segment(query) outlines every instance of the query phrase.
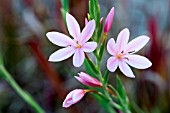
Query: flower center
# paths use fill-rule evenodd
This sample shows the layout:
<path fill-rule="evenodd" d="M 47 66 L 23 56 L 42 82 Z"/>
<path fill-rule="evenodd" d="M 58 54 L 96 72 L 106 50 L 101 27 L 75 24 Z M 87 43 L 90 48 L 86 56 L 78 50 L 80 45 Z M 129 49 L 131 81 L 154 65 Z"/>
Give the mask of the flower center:
<path fill-rule="evenodd" d="M 82 47 L 79 43 L 78 45 L 77 43 L 76 48 L 81 48 Z"/>
<path fill-rule="evenodd" d="M 115 56 L 120 60 L 122 59 L 122 54 L 120 53 Z"/>

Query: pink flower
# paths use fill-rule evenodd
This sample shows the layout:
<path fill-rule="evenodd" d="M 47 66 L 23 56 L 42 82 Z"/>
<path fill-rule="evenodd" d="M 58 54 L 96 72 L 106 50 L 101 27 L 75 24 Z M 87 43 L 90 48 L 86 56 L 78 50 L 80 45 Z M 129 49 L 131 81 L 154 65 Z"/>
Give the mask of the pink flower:
<path fill-rule="evenodd" d="M 91 37 L 92 36 L 95 29 L 95 21 L 93 20 L 89 21 L 86 25 L 82 31 L 81 33 L 80 31 L 80 27 L 78 23 L 73 16 L 68 13 L 66 15 L 66 21 L 68 29 L 68 30 L 70 34 L 74 39 L 72 39 L 69 37 L 61 33 L 57 32 L 49 32 L 46 34 L 49 40 L 54 44 L 65 48 L 60 49 L 52 54 L 49 58 L 49 61 L 53 62 L 57 62 L 62 61 L 72 56 L 73 54 L 73 64 L 75 67 L 79 67 L 83 64 L 85 57 L 84 51 L 85 52 L 92 52 L 96 49 L 97 45 L 97 43 L 95 42 L 87 42 Z"/>
<path fill-rule="evenodd" d="M 113 21 L 114 15 L 114 8 L 113 6 L 106 18 L 106 20 L 104 26 L 104 32 L 107 33 L 110 31 Z"/>
<path fill-rule="evenodd" d="M 108 52 L 113 56 L 108 59 L 107 63 L 107 67 L 109 71 L 114 72 L 118 66 L 122 73 L 128 77 L 132 77 L 133 78 L 135 77 L 132 71 L 128 65 L 129 63 L 129 65 L 138 69 L 144 69 L 149 68 L 152 64 L 147 58 L 142 56 L 133 54 L 134 53 L 135 53 L 145 46 L 148 41 L 149 41 L 149 37 L 145 36 L 140 36 L 128 43 L 129 38 L 129 34 L 130 34 L 128 29 L 126 28 L 119 33 L 116 44 L 113 38 L 112 38 L 108 41 L 107 48 Z"/>
<path fill-rule="evenodd" d="M 76 90 L 71 91 L 66 97 L 63 103 L 63 107 L 67 108 L 74 104 L 78 102 L 83 98 L 85 94 L 88 90 L 78 89 L 74 89 Z"/>
<path fill-rule="evenodd" d="M 79 76 L 75 76 L 76 79 L 85 85 L 93 87 L 98 87 L 102 86 L 101 82 L 100 82 L 96 79 L 87 74 L 83 72 L 78 73 Z"/>

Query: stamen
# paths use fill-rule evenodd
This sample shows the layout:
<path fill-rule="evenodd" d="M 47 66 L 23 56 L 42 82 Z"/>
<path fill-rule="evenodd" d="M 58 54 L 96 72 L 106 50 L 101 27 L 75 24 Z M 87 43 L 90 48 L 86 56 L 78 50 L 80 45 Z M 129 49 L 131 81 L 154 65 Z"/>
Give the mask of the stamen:
<path fill-rule="evenodd" d="M 125 57 L 123 58 L 129 61 L 128 57 Z"/>
<path fill-rule="evenodd" d="M 81 48 L 82 47 L 79 43 L 78 45 L 77 43 L 76 48 Z"/>
<path fill-rule="evenodd" d="M 128 52 L 130 54 L 135 52 L 135 50 Z"/>
<path fill-rule="evenodd" d="M 123 54 L 124 52 L 125 51 L 120 52 Z"/>

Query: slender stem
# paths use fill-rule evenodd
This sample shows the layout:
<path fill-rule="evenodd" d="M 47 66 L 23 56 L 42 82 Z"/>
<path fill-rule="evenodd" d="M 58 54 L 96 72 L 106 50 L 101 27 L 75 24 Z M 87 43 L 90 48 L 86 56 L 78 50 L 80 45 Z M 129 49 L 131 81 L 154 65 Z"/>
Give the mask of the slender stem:
<path fill-rule="evenodd" d="M 114 102 L 113 102 L 112 98 L 111 98 L 108 90 L 107 85 L 105 85 L 102 75 L 101 71 L 100 70 L 100 62 L 98 59 L 97 61 L 98 67 L 97 65 L 99 76 L 99 80 L 102 82 L 104 94 L 108 100 L 109 100 L 111 105 L 115 108 L 119 109 L 120 111 L 122 109 L 121 106 L 120 106 Z"/>
<path fill-rule="evenodd" d="M 10 85 L 18 94 L 21 98 L 27 102 L 35 111 L 37 113 L 45 113 L 45 112 L 35 101 L 29 93 L 22 90 L 21 88 L 12 77 L 9 73 L 4 67 L 3 65 L 0 65 L 0 75 L 4 77 L 4 78 Z"/>

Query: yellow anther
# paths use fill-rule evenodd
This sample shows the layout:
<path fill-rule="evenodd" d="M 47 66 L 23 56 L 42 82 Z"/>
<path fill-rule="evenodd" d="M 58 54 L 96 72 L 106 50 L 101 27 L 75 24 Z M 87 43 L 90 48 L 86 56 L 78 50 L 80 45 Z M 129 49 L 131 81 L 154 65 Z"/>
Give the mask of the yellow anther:
<path fill-rule="evenodd" d="M 81 48 L 82 47 L 79 43 L 78 45 L 77 43 L 76 48 Z"/>

